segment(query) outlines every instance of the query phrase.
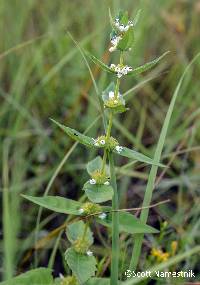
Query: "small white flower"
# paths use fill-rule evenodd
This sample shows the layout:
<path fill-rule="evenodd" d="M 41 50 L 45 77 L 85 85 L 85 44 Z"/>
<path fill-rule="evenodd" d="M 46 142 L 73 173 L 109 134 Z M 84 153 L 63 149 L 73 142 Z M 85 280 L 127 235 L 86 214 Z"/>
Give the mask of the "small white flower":
<path fill-rule="evenodd" d="M 119 26 L 119 29 L 122 33 L 124 30 L 124 25 L 123 24 Z"/>
<path fill-rule="evenodd" d="M 60 279 L 64 279 L 64 277 L 62 273 L 59 273 L 59 275 Z"/>
<path fill-rule="evenodd" d="M 111 64 L 110 67 L 111 69 L 115 69 L 116 64 L 115 66 L 115 64 Z"/>
<path fill-rule="evenodd" d="M 120 67 L 116 66 L 115 69 L 116 72 L 120 72 L 121 71 Z"/>
<path fill-rule="evenodd" d="M 132 21 L 128 21 L 128 25 L 131 26 L 133 26 L 133 22 Z"/>
<path fill-rule="evenodd" d="M 128 67 L 126 67 L 128 72 L 132 71 L 132 67 L 126 66 Z"/>
<path fill-rule="evenodd" d="M 104 182 L 104 185 L 110 185 L 110 183 L 111 182 L 108 181 Z"/>
<path fill-rule="evenodd" d="M 105 213 L 101 213 L 98 217 L 103 220 L 104 219 L 105 219 L 107 215 Z"/>
<path fill-rule="evenodd" d="M 127 66 L 126 66 L 122 69 L 122 73 L 125 75 L 128 73 Z"/>
<path fill-rule="evenodd" d="M 117 98 L 122 98 L 123 97 L 121 93 L 119 92 L 117 96 Z"/>
<path fill-rule="evenodd" d="M 121 146 L 116 146 L 115 148 L 118 153 L 120 153 L 123 149 L 123 147 Z"/>
<path fill-rule="evenodd" d="M 89 250 L 85 253 L 89 256 L 93 256 L 93 252 Z"/>
<path fill-rule="evenodd" d="M 82 208 L 81 207 L 78 211 L 80 215 L 81 214 L 84 213 L 84 209 Z"/>
<path fill-rule="evenodd" d="M 91 179 L 90 178 L 89 183 L 93 185 L 96 184 L 96 180 L 95 179 Z"/>
<path fill-rule="evenodd" d="M 103 145 L 105 145 L 105 140 L 101 139 L 103 140 L 100 140 L 100 143 Z"/>
<path fill-rule="evenodd" d="M 111 39 L 111 43 L 113 46 L 117 45 L 118 41 L 118 37 L 115 37 Z"/>
<path fill-rule="evenodd" d="M 117 104 L 119 102 L 116 100 L 114 100 L 114 104 Z"/>
<path fill-rule="evenodd" d="M 110 91 L 109 94 L 109 99 L 113 99 L 115 95 L 114 91 Z"/>
<path fill-rule="evenodd" d="M 117 36 L 116 38 L 116 36 L 112 38 L 111 41 L 112 46 L 109 48 L 110 53 L 111 52 L 115 51 L 120 40 L 122 39 L 121 36 Z"/>
<path fill-rule="evenodd" d="M 109 52 L 114 52 L 116 49 L 116 47 L 114 46 L 112 46 L 109 48 Z"/>
<path fill-rule="evenodd" d="M 119 78 L 121 78 L 123 74 L 119 72 L 117 74 L 118 79 Z"/>
<path fill-rule="evenodd" d="M 128 31 L 130 26 L 128 24 L 124 29 L 125 32 Z"/>

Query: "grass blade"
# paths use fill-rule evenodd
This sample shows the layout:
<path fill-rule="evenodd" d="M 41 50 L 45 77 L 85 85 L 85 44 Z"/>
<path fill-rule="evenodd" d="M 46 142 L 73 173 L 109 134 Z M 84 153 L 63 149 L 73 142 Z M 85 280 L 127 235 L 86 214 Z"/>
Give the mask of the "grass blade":
<path fill-rule="evenodd" d="M 185 70 L 179 81 L 172 98 L 166 115 L 157 146 L 154 157 L 154 161 L 155 163 L 159 163 L 164 145 L 170 121 L 176 100 L 184 78 L 187 73 L 189 69 L 192 65 L 197 59 L 200 55 L 200 53 L 198 53 L 188 65 Z M 151 202 L 152 194 L 154 187 L 156 177 L 158 168 L 158 166 L 154 165 L 153 165 L 150 172 L 147 185 L 143 202 L 143 207 L 149 206 Z M 130 270 L 135 270 L 137 266 L 141 250 L 142 243 L 144 235 L 140 234 L 136 236 L 132 254 L 132 256 L 130 264 Z M 149 209 L 143 209 L 141 212 L 140 218 L 143 223 L 146 223 L 148 218 Z"/>

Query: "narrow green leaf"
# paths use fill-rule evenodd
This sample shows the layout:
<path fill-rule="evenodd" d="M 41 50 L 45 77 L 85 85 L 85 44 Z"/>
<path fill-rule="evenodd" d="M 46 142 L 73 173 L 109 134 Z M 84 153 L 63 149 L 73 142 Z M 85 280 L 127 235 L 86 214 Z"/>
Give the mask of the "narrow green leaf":
<path fill-rule="evenodd" d="M 139 20 L 141 13 L 141 11 L 143 10 L 139 9 L 136 14 L 133 21 L 134 28 L 136 26 Z"/>
<path fill-rule="evenodd" d="M 134 150 L 128 149 L 130 148 L 123 147 L 123 149 L 119 152 L 118 153 L 115 149 L 114 152 L 122 156 L 136 160 L 142 162 L 149 164 L 154 165 L 154 164 L 161 167 L 165 167 L 164 165 L 159 163 L 160 162 L 156 162 L 152 159 L 145 155 Z"/>
<path fill-rule="evenodd" d="M 90 256 L 78 253 L 72 248 L 70 248 L 66 251 L 65 256 L 65 258 L 74 275 L 75 275 L 81 284 L 85 283 L 89 278 L 95 275 L 96 267 L 96 260 L 94 256 Z"/>
<path fill-rule="evenodd" d="M 157 233 L 160 232 L 156 229 L 143 223 L 133 215 L 127 212 L 125 212 L 119 211 L 119 228 L 120 232 L 124 232 L 132 234 L 145 233 Z M 107 227 L 112 227 L 112 213 L 108 213 L 105 219 L 104 218 L 103 220 L 98 218 L 95 220 L 101 224 Z"/>
<path fill-rule="evenodd" d="M 51 269 L 45 268 L 38 268 L 29 271 L 11 279 L 7 281 L 1 282 L 0 285 L 41 285 L 51 285 L 53 284 L 52 271 Z"/>
<path fill-rule="evenodd" d="M 137 75 L 146 71 L 150 69 L 160 62 L 160 61 L 163 57 L 169 53 L 169 51 L 166 52 L 162 55 L 156 59 L 143 65 L 138 67 L 134 69 L 130 72 L 129 71 L 128 75 Z"/>
<path fill-rule="evenodd" d="M 105 71 L 111 73 L 115 73 L 111 68 L 98 59 L 93 55 L 87 52 L 87 54 L 94 63 L 100 67 Z"/>
<path fill-rule="evenodd" d="M 110 8 L 109 9 L 109 16 L 110 22 L 112 29 L 115 29 L 114 21 L 112 16 Z"/>
<path fill-rule="evenodd" d="M 85 192 L 89 200 L 93 202 L 94 203 L 100 203 L 105 202 L 109 200 L 112 200 L 113 193 L 113 189 L 112 186 L 108 185 L 100 184 L 91 184 L 88 182 L 87 181 L 84 185 L 83 189 Z"/>
<path fill-rule="evenodd" d="M 84 135 L 73 129 L 65 126 L 52 119 L 50 120 L 55 123 L 58 126 L 66 133 L 67 133 L 67 135 L 76 141 L 77 141 L 82 144 L 86 145 L 88 147 L 94 147 L 94 143 L 92 138 L 89 137 Z"/>
<path fill-rule="evenodd" d="M 86 166 L 88 174 L 91 175 L 97 170 L 101 169 L 102 165 L 102 160 L 101 156 L 98 156 L 91 161 L 87 163 L 87 168 Z"/>
<path fill-rule="evenodd" d="M 68 240 L 72 243 L 76 241 L 79 238 L 83 236 L 85 229 L 85 223 L 83 221 L 79 221 L 68 225 L 66 228 L 66 233 Z M 86 232 L 85 235 L 85 241 L 86 239 L 89 245 L 89 246 L 93 244 L 94 238 L 93 240 L 93 235 L 89 227 L 88 227 Z"/>
<path fill-rule="evenodd" d="M 65 198 L 64 197 L 54 196 L 35 197 L 26 195 L 22 195 L 22 197 L 38 205 L 56 212 L 60 213 L 76 215 L 80 215 L 78 210 L 80 209 L 81 205 L 81 203 L 80 202 Z"/>

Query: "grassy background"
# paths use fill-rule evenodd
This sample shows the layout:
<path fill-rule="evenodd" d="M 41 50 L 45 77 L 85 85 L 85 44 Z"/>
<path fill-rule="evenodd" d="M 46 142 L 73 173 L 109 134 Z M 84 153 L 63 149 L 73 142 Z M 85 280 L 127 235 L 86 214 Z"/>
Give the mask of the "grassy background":
<path fill-rule="evenodd" d="M 119 1 L 79 0 L 73 1 L 5 0 L 0 2 L 1 27 L 0 40 L 0 104 L 1 170 L 1 195 L 3 216 L 1 222 L 2 226 L 0 247 L 1 255 L 1 275 L 6 278 L 39 265 L 47 266 L 50 256 L 56 273 L 63 272 L 65 266 L 62 260 L 62 252 L 67 246 L 65 236 L 59 236 L 61 242 L 57 249 L 54 240 L 42 239 L 43 243 L 38 245 L 37 258 L 34 258 L 34 233 L 38 208 L 22 199 L 19 194 L 42 195 L 58 165 L 71 148 L 73 142 L 53 125 L 49 119 L 51 117 L 82 132 L 95 120 L 99 111 L 90 75 L 80 53 L 67 33 L 68 30 L 82 47 L 110 64 L 111 58 L 108 52 L 109 30 L 108 6 L 115 12 L 118 8 L 127 9 L 132 16 L 139 7 L 143 9 L 136 33 L 136 44 L 126 59 L 129 65 L 136 66 L 161 54 L 167 50 L 171 51 L 170 55 L 150 73 L 123 81 L 121 92 L 126 92 L 130 111 L 117 117 L 113 134 L 119 138 L 120 143 L 137 149 L 152 157 L 171 96 L 186 65 L 200 51 L 200 1 L 168 0 Z M 172 240 L 178 240 L 178 252 L 191 249 L 199 242 L 200 227 L 199 218 L 200 211 L 199 204 L 199 165 L 200 159 L 199 150 L 200 128 L 199 119 L 199 79 L 200 63 L 198 62 L 185 81 L 175 107 L 166 142 L 162 161 L 171 167 L 164 172 L 160 171 L 153 199 L 154 203 L 169 197 L 170 203 L 150 211 L 149 224 L 159 228 L 159 222 L 167 221 L 168 225 L 162 237 L 148 236 L 144 242 L 143 256 L 147 256 L 146 263 L 141 259 L 141 267 L 154 264 L 150 257 L 150 249 L 154 246 L 161 246 L 167 251 Z M 85 170 L 85 163 L 96 155 L 80 145 L 71 152 L 49 190 L 49 194 L 66 196 L 75 199 L 80 199 L 82 185 L 87 178 Z M 132 207 L 141 205 L 149 169 L 137 164 L 124 168 L 119 167 L 128 162 L 122 159 L 117 161 L 121 207 Z M 38 239 L 47 236 L 64 222 L 65 216 L 53 214 L 43 210 Z M 112 78 L 99 70 L 90 62 L 100 92 Z M 96 245 L 94 249 L 101 259 L 104 252 L 100 245 L 101 238 L 108 245 L 109 238 L 104 231 L 95 229 Z M 185 260 L 180 266 L 200 272 L 200 257 L 197 255 Z M 128 236 L 122 235 L 122 247 L 130 253 L 132 239 Z M 102 122 L 99 120 L 88 133 L 95 137 L 102 128 Z M 102 266 L 98 270 L 99 275 L 107 275 L 109 263 L 102 259 Z M 128 259 L 121 262 L 121 273 L 127 266 Z M 51 249 L 55 249 L 55 262 Z M 112 54 L 112 62 L 116 58 Z"/>

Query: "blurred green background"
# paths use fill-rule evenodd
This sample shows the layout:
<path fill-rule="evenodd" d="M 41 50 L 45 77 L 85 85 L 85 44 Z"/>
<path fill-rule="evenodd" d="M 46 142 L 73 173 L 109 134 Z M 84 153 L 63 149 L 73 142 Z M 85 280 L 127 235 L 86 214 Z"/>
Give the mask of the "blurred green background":
<path fill-rule="evenodd" d="M 132 17 L 140 7 L 143 11 L 135 33 L 135 46 L 126 58 L 127 65 L 136 66 L 152 59 L 166 51 L 172 51 L 165 60 L 152 71 L 144 75 L 123 80 L 121 93 L 128 92 L 127 99 L 130 111 L 117 117 L 113 134 L 119 139 L 120 143 L 132 147 L 152 157 L 169 103 L 171 97 L 180 77 L 188 63 L 200 50 L 200 0 L 159 0 L 143 1 L 67 0 L 15 0 L 0 0 L 0 93 L 1 181 L 1 196 L 2 206 L 0 256 L 0 274 L 6 278 L 37 266 L 47 266 L 51 256 L 55 275 L 65 270 L 65 265 L 62 261 L 62 250 L 68 246 L 64 235 L 59 237 L 60 244 L 55 248 L 57 233 L 50 240 L 46 239 L 34 250 L 35 229 L 38 212 L 38 207 L 23 200 L 19 194 L 43 195 L 46 189 L 52 195 L 61 195 L 78 200 L 82 194 L 81 187 L 88 177 L 85 171 L 85 164 L 95 156 L 95 151 L 90 152 L 80 145 L 71 149 L 73 142 L 51 123 L 50 117 L 83 133 L 99 115 L 98 104 L 88 68 L 79 50 L 68 34 L 70 32 L 79 45 L 107 63 L 116 62 L 117 57 L 108 53 L 109 34 L 110 30 L 108 12 L 109 6 L 113 14 L 120 9 L 127 9 Z M 163 238 L 148 237 L 143 248 L 143 257 L 150 255 L 150 249 L 155 245 L 166 248 L 168 243 L 174 240 L 178 241 L 178 252 L 189 249 L 199 242 L 200 228 L 199 216 L 200 212 L 199 197 L 200 176 L 199 171 L 200 156 L 199 152 L 200 126 L 199 116 L 200 110 L 199 81 L 200 63 L 198 61 L 184 83 L 174 111 L 164 150 L 162 161 L 170 166 L 163 174 L 161 169 L 153 198 L 153 203 L 170 197 L 170 203 L 150 211 L 149 224 L 159 228 L 159 222 L 168 221 L 168 226 Z M 128 161 L 117 159 L 121 207 L 136 207 L 141 205 L 149 169 L 136 165 L 119 168 Z M 65 216 L 53 214 L 45 210 L 42 214 L 38 239 L 45 237 L 64 222 Z M 104 89 L 112 78 L 97 68 L 88 60 L 100 92 Z M 198 255 L 185 260 L 184 267 L 200 272 L 200 259 Z M 102 128 L 102 121 L 98 120 L 87 134 L 95 137 Z M 102 254 L 100 233 L 96 230 L 96 252 L 102 259 Z M 130 252 L 132 240 L 125 236 L 121 245 Z M 48 184 L 64 157 L 64 162 L 55 178 L 48 188 Z M 55 256 L 51 252 L 55 249 Z"/>

